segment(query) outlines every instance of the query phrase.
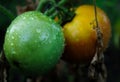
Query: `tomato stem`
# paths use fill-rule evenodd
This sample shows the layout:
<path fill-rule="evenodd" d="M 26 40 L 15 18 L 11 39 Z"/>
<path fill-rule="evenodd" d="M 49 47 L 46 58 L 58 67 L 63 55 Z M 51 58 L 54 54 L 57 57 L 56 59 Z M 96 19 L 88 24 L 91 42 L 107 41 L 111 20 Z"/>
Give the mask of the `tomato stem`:
<path fill-rule="evenodd" d="M 8 16 L 11 21 L 15 18 L 15 17 L 12 12 L 11 12 L 1 5 L 0 6 L 0 13 L 1 11 L 4 15 Z"/>
<path fill-rule="evenodd" d="M 57 11 L 55 12 L 51 15 L 49 17 L 53 19 L 55 18 L 56 15 L 57 17 L 58 12 Z"/>
<path fill-rule="evenodd" d="M 55 0 L 40 0 L 38 6 L 37 5 L 36 11 L 42 11 L 42 10 L 45 6 L 47 4 L 51 2 L 53 4 L 55 4 Z"/>
<path fill-rule="evenodd" d="M 66 4 L 65 3 L 69 0 L 59 0 L 61 1 L 53 0 L 40 0 L 40 1 L 37 8 L 36 9 L 37 11 L 41 10 L 39 11 L 43 11 L 43 13 L 53 19 L 56 17 L 58 17 L 59 20 L 57 22 L 60 24 L 62 24 L 69 21 L 73 18 L 75 14 L 67 8 L 63 6 Z M 50 3 L 50 7 L 49 5 Z"/>
<path fill-rule="evenodd" d="M 51 9 L 48 10 L 44 13 L 49 16 L 50 15 L 52 14 L 50 13 L 54 13 L 57 9 L 58 8 L 61 6 L 63 6 L 66 2 L 68 0 L 63 0 L 59 1 L 59 3 L 54 3 Z M 55 2 L 55 0 L 51 0 L 54 2 Z"/>

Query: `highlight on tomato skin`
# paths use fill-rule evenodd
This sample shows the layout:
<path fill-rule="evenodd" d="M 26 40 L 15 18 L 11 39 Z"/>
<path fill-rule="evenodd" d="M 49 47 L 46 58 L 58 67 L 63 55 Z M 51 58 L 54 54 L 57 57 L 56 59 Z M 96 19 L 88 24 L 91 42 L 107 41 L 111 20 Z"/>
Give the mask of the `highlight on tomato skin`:
<path fill-rule="evenodd" d="M 97 37 L 95 27 L 96 26 L 95 17 L 94 6 L 92 5 L 82 5 L 77 8 L 75 12 L 76 14 L 72 21 L 67 23 L 63 26 L 63 30 L 65 38 L 65 42 L 66 44 L 64 52 L 62 58 L 63 60 L 68 62 L 75 63 L 89 63 L 92 59 L 96 51 L 96 47 Z M 101 9 L 97 7 L 97 12 L 98 24 L 100 28 L 101 32 L 103 35 L 103 46 L 104 46 L 103 50 L 106 51 L 104 50 L 108 47 L 110 36 L 111 38 L 111 28 L 110 21 L 105 12 Z"/>

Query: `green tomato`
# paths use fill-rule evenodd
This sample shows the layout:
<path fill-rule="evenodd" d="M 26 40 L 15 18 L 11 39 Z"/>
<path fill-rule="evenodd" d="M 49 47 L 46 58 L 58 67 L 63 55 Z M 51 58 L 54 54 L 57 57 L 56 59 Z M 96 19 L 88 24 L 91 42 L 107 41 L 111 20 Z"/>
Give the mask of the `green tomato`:
<path fill-rule="evenodd" d="M 21 15 L 14 19 L 10 26 L 8 27 L 5 38 L 4 47 L 5 55 L 10 65 L 18 68 L 24 72 L 25 74 L 32 75 L 42 75 L 46 73 L 55 66 L 58 62 L 64 49 L 64 37 L 63 32 L 61 26 L 54 21 L 48 17 L 39 12 L 35 11 L 30 11 Z"/>

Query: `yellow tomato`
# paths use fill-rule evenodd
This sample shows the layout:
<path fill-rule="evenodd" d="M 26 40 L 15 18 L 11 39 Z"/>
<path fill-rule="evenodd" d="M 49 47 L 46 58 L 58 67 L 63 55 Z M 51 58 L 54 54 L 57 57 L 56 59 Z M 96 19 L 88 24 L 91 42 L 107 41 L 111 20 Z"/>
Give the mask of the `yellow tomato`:
<path fill-rule="evenodd" d="M 86 62 L 88 63 L 93 57 L 95 53 L 96 49 L 97 36 L 95 28 L 96 25 L 95 18 L 94 6 L 92 5 L 82 5 L 84 6 L 79 6 L 76 10 L 75 12 L 76 14 L 72 21 L 70 22 L 69 22 L 63 26 L 63 30 L 66 41 L 66 45 L 64 53 L 62 58 L 67 61 L 75 63 L 86 63 Z M 111 27 L 109 19 L 105 13 L 104 11 L 97 7 L 97 12 L 98 24 L 100 28 L 103 35 L 103 39 L 104 49 L 105 50 L 108 44 L 111 34 L 111 30 L 110 26 Z"/>

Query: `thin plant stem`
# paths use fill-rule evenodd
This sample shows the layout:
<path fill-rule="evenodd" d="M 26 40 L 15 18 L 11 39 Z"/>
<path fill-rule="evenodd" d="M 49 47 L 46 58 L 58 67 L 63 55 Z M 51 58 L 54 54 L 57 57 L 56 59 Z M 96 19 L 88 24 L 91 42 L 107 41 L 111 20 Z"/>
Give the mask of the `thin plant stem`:
<path fill-rule="evenodd" d="M 38 5 L 36 9 L 36 11 L 42 11 L 43 6 L 49 1 L 47 0 L 40 0 Z"/>
<path fill-rule="evenodd" d="M 97 13 L 96 4 L 96 0 L 94 0 L 94 4 L 95 16 L 96 28 L 97 35 L 98 43 L 99 47 L 103 47 L 103 43 L 102 34 L 100 30 L 100 28 L 98 24 Z"/>
<path fill-rule="evenodd" d="M 36 11 L 42 11 L 42 10 L 46 3 L 53 2 L 51 3 L 55 4 L 55 0 L 40 0 L 38 5 L 36 9 Z"/>
<path fill-rule="evenodd" d="M 94 4 L 95 16 L 96 27 L 98 27 L 98 22 L 97 15 L 96 4 L 96 0 L 94 0 Z"/>
<path fill-rule="evenodd" d="M 12 21 L 15 17 L 12 12 L 11 12 L 1 5 L 0 6 L 0 12 L 7 16 L 8 16 L 8 18 Z"/>
<path fill-rule="evenodd" d="M 55 8 L 65 4 L 67 0 L 62 0 L 60 1 L 59 2 L 59 3 L 54 5 L 53 7 L 44 13 L 44 14 L 49 16 L 49 15 L 57 9 Z"/>

